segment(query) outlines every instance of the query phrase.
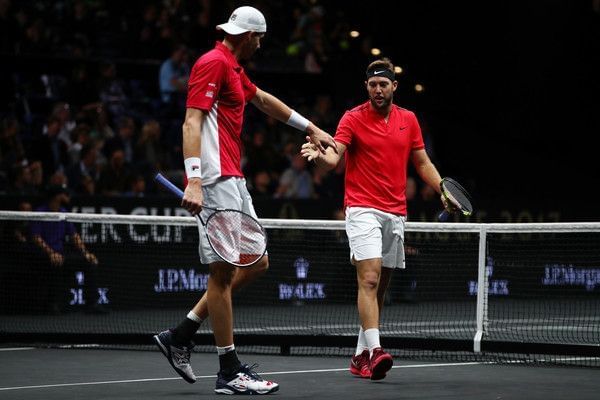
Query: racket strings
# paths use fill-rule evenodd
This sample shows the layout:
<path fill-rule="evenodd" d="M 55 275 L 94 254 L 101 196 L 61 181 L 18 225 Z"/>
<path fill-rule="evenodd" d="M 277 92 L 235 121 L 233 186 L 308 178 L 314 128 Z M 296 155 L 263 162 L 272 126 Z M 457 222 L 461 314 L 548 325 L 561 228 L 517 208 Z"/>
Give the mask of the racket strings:
<path fill-rule="evenodd" d="M 472 206 L 471 201 L 469 196 L 464 189 L 459 185 L 453 182 L 445 182 L 444 188 L 447 193 L 447 198 L 460 208 L 465 211 L 472 211 Z"/>
<path fill-rule="evenodd" d="M 249 215 L 233 210 L 225 210 L 216 212 L 208 219 L 206 229 L 209 241 L 215 252 L 226 261 L 236 265 L 248 265 L 252 264 L 262 257 L 266 249 L 266 235 L 261 225 Z"/>

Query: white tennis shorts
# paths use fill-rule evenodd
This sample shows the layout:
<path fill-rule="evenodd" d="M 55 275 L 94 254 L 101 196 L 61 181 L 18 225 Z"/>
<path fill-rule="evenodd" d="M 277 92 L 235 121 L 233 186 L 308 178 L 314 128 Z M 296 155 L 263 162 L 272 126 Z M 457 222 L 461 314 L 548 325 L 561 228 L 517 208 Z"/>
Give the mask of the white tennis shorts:
<path fill-rule="evenodd" d="M 345 212 L 346 216 L 346 231 L 349 241 L 351 262 L 377 258 L 382 258 L 382 267 L 393 268 L 405 268 L 404 237 L 405 217 L 381 211 L 376 209 L 363 207 L 347 207 Z"/>
<path fill-rule="evenodd" d="M 258 219 L 252 203 L 252 199 L 247 189 L 245 179 L 238 177 L 227 177 L 222 178 L 211 184 L 202 187 L 204 199 L 203 204 L 209 207 L 239 210 L 250 215 L 255 218 Z M 214 251 L 210 246 L 206 234 L 205 227 L 199 224 L 199 251 L 200 259 L 203 264 L 208 264 L 219 261 L 223 261 Z M 201 213 L 202 220 L 206 222 L 208 218 L 214 211 L 204 208 Z"/>

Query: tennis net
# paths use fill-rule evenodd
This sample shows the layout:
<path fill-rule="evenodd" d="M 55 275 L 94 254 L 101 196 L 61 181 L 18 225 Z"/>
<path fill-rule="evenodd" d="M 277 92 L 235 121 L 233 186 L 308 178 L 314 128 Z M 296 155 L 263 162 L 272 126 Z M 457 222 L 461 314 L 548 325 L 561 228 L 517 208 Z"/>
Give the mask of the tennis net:
<path fill-rule="evenodd" d="M 407 223 L 405 237 L 406 269 L 395 271 L 381 317 L 382 345 L 396 356 L 600 366 L 600 223 L 492 224 L 436 223 Z M 193 217 L 138 216 L 62 213 L 32 213 L 1 211 L 0 342 L 15 344 L 67 344 L 109 346 L 151 344 L 151 335 L 177 324 L 206 290 L 208 269 L 198 261 L 198 231 Z M 356 274 L 349 262 L 349 251 L 343 221 L 262 219 L 269 235 L 270 271 L 234 296 L 234 328 L 237 346 L 248 351 L 290 354 L 352 354 L 359 325 L 356 307 Z M 43 223 L 48 228 L 61 221 L 72 222 L 89 249 L 99 258 L 99 266 L 92 272 L 68 244 L 63 271 L 62 313 L 47 314 L 47 285 L 56 272 L 30 242 L 16 239 L 18 232 L 28 233 L 29 225 Z M 85 313 L 86 291 L 93 291 L 98 301 L 111 310 L 105 314 Z M 208 320 L 201 326 L 194 341 L 212 351 L 213 338 Z M 90 288 L 89 279 L 94 271 L 96 284 Z"/>

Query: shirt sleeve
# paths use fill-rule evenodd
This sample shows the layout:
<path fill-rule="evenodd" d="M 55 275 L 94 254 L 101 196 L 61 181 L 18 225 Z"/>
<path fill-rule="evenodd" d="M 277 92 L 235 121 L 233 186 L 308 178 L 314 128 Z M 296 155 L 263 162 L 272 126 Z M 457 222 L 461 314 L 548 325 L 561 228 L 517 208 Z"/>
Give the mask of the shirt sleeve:
<path fill-rule="evenodd" d="M 353 133 L 354 129 L 353 128 L 352 120 L 350 117 L 348 112 L 346 112 L 341 119 L 338 125 L 334 139 L 338 142 L 343 143 L 347 147 L 351 145 L 352 141 Z"/>
<path fill-rule="evenodd" d="M 257 89 L 256 85 L 250 81 L 250 80 L 243 69 L 240 75 L 240 77 L 244 93 L 244 98 L 246 102 L 249 102 L 256 95 Z"/>
<path fill-rule="evenodd" d="M 186 107 L 190 108 L 194 108 L 206 111 L 210 111 L 223 84 L 223 78 L 226 72 L 226 65 L 224 60 L 215 59 L 208 62 L 199 62 L 195 64 L 192 70 L 188 84 L 188 91 Z"/>
<path fill-rule="evenodd" d="M 411 141 L 411 148 L 414 150 L 423 149 L 425 146 L 423 138 L 421 129 L 415 114 L 411 112 L 410 115 L 410 119 Z"/>

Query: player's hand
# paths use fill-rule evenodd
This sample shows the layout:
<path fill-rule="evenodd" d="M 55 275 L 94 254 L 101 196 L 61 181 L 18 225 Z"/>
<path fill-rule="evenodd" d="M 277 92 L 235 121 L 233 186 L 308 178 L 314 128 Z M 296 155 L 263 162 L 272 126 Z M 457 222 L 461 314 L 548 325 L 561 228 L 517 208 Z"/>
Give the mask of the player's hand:
<path fill-rule="evenodd" d="M 336 143 L 332 136 L 312 124 L 310 124 L 307 132 L 311 140 L 316 146 L 321 153 L 325 154 L 325 149 L 328 147 L 332 147 L 336 153 L 338 152 Z"/>
<path fill-rule="evenodd" d="M 188 184 L 185 190 L 181 205 L 194 216 L 200 213 L 202 209 L 203 199 L 202 186 L 202 182 L 200 178 L 192 178 L 188 180 Z"/>
<path fill-rule="evenodd" d="M 309 136 L 306 137 L 307 141 L 307 142 L 302 145 L 300 152 L 301 155 L 309 161 L 310 161 L 314 160 L 318 158 L 320 154 L 319 150 L 316 145 L 312 142 Z"/>
<path fill-rule="evenodd" d="M 92 253 L 86 250 L 87 251 L 84 251 L 83 255 L 87 262 L 91 264 L 96 265 L 98 264 L 98 260 L 96 256 Z"/>
<path fill-rule="evenodd" d="M 445 210 L 449 213 L 451 214 L 455 213 L 458 209 L 458 208 L 455 204 L 450 201 L 443 195 L 441 195 L 441 200 Z"/>
<path fill-rule="evenodd" d="M 55 251 L 51 251 L 50 255 L 49 256 L 51 265 L 56 266 L 62 266 L 64 262 L 64 256 L 61 254 Z"/>

